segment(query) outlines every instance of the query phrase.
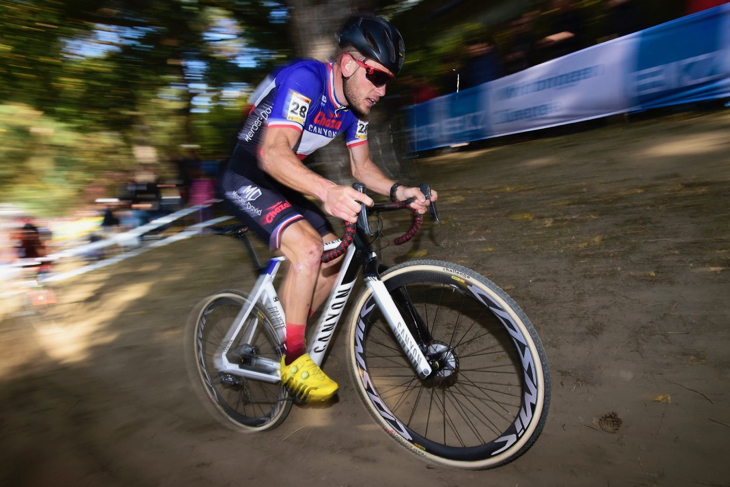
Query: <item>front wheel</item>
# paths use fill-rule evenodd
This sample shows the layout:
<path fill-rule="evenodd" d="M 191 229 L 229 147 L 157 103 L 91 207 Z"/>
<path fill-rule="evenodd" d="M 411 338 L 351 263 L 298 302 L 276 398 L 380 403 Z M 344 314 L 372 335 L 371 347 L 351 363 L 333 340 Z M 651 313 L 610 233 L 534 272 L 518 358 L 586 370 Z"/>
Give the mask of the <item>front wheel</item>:
<path fill-rule="evenodd" d="M 535 442 L 545 423 L 550 399 L 550 382 L 548 366 L 543 347 L 531 323 L 513 300 L 492 282 L 471 270 L 452 264 L 434 261 L 413 261 L 390 269 L 380 277 L 396 303 L 407 325 L 413 330 L 413 317 L 418 316 L 428 331 L 419 333 L 430 341 L 422 345 L 422 350 L 434 366 L 434 372 L 426 379 L 419 378 L 378 307 L 369 288 L 359 297 L 350 319 L 348 337 L 348 365 L 356 388 L 370 413 L 385 431 L 410 451 L 434 463 L 453 468 L 482 469 L 497 467 L 517 458 Z"/>
<path fill-rule="evenodd" d="M 249 432 L 263 431 L 277 426 L 286 418 L 291 407 L 291 401 L 281 384 L 254 380 L 218 371 L 213 360 L 216 352 L 226 345 L 223 341 L 241 308 L 249 302 L 248 296 L 238 291 L 222 291 L 206 298 L 191 313 L 185 333 L 185 356 L 189 374 L 194 388 L 209 411 L 226 425 L 240 431 Z M 231 363 L 239 363 L 242 367 L 253 366 L 258 362 L 278 363 L 281 357 L 281 344 L 267 310 L 257 304 L 248 316 L 239 336 L 247 337 L 245 343 L 238 337 L 230 346 L 227 357 Z"/>

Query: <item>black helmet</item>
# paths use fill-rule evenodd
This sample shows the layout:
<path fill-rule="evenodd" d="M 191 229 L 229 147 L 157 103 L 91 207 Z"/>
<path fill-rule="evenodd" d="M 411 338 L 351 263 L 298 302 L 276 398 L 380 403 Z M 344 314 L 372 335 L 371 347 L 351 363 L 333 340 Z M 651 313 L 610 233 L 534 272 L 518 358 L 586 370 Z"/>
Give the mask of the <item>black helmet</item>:
<path fill-rule="evenodd" d="M 405 57 L 405 50 L 403 38 L 395 27 L 380 17 L 368 15 L 360 15 L 350 18 L 346 21 L 338 36 L 338 43 L 340 47 L 352 46 L 365 56 L 381 64 L 397 76 L 401 70 Z"/>

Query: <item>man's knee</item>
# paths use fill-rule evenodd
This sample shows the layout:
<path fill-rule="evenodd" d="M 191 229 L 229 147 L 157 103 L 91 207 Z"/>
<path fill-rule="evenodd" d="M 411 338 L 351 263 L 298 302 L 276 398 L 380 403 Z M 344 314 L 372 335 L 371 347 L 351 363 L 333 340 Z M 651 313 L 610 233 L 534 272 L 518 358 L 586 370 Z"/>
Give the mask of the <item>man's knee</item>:
<path fill-rule="evenodd" d="M 303 238 L 298 244 L 296 252 L 297 260 L 303 263 L 306 263 L 314 267 L 319 268 L 323 251 L 323 244 L 321 239 L 307 238 Z"/>
<path fill-rule="evenodd" d="M 281 250 L 290 262 L 293 268 L 302 271 L 317 271 L 320 266 L 323 249 L 323 243 L 322 239 L 319 235 L 310 225 L 298 222 L 286 229 L 282 237 L 282 241 Z"/>

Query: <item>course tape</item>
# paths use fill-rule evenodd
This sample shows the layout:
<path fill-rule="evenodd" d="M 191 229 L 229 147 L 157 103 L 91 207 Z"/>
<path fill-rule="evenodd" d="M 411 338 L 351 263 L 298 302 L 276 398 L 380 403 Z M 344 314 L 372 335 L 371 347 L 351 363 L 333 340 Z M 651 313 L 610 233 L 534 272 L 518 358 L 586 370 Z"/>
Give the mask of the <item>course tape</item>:
<path fill-rule="evenodd" d="M 61 281 L 84 274 L 91 271 L 102 268 L 139 255 L 151 249 L 165 246 L 169 244 L 187 239 L 200 234 L 204 228 L 209 227 L 233 218 L 230 216 L 224 216 L 196 224 L 186 228 L 185 230 L 166 238 L 154 241 L 149 244 L 138 247 L 119 255 L 97 262 L 92 263 L 77 269 L 63 273 L 52 274 L 41 282 L 56 282 Z M 89 248 L 92 244 L 81 246 L 87 248 L 79 254 L 82 255 L 90 250 Z"/>

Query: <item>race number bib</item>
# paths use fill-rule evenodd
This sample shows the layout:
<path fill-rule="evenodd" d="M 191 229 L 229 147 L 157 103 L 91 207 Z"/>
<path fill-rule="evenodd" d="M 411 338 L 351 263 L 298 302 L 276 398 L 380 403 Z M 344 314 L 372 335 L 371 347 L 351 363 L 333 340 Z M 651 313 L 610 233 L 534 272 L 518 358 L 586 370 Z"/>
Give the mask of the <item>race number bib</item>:
<path fill-rule="evenodd" d="M 370 122 L 358 120 L 357 124 L 357 128 L 356 132 L 355 137 L 360 140 L 367 140 L 368 123 Z"/>
<path fill-rule="evenodd" d="M 290 89 L 288 99 L 286 106 L 286 119 L 300 124 L 304 124 L 310 106 L 311 100 L 307 97 Z"/>

